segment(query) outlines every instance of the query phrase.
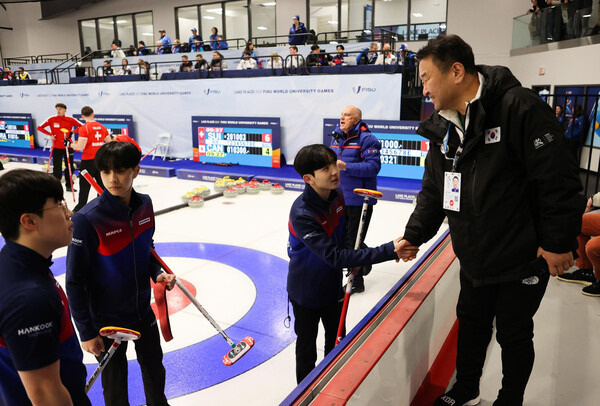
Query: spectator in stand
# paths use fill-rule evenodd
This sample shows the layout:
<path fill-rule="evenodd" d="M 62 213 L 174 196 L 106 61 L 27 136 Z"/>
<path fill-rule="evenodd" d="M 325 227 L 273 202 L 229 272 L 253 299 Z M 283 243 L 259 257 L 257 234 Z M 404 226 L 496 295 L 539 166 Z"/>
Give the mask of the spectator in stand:
<path fill-rule="evenodd" d="M 293 23 L 289 31 L 289 45 L 304 45 L 306 41 L 306 35 L 299 35 L 302 34 L 306 34 L 307 30 L 304 24 L 299 21 L 299 15 L 295 15 L 293 18 Z"/>
<path fill-rule="evenodd" d="M 384 44 L 383 49 L 382 47 L 383 52 L 378 56 L 376 61 L 375 64 L 378 65 L 392 65 L 396 63 L 397 59 L 396 55 L 392 52 L 391 53 L 391 48 L 390 44 Z"/>
<path fill-rule="evenodd" d="M 164 29 L 160 29 L 162 30 L 159 30 L 160 38 L 159 40 L 162 46 L 161 48 L 163 52 L 159 52 L 162 54 L 171 52 L 171 46 L 172 42 L 169 36 L 166 35 L 166 31 Z"/>
<path fill-rule="evenodd" d="M 141 56 L 150 54 L 150 50 L 147 49 L 144 41 L 139 41 L 138 44 L 137 55 Z"/>
<path fill-rule="evenodd" d="M 194 42 L 190 44 L 190 52 L 199 52 L 203 51 L 203 43 L 199 40 L 195 40 Z"/>
<path fill-rule="evenodd" d="M 219 46 L 218 39 L 218 28 L 216 27 L 212 27 L 211 30 L 210 41 L 210 45 L 212 50 L 217 50 L 219 49 L 218 44 Z"/>
<path fill-rule="evenodd" d="M 171 48 L 171 53 L 180 53 L 182 52 L 181 47 L 181 43 L 179 39 L 175 39 Z"/>
<path fill-rule="evenodd" d="M 182 61 L 181 65 L 180 66 L 179 72 L 188 72 L 193 70 L 193 66 L 192 62 L 190 62 L 187 55 L 182 55 L 181 59 Z"/>
<path fill-rule="evenodd" d="M 557 119 L 563 128 L 566 130 L 567 126 L 567 121 L 564 114 L 563 109 L 561 105 L 556 105 L 555 110 L 555 114 Z"/>
<path fill-rule="evenodd" d="M 36 129 L 42 133 L 51 136 L 53 142 L 52 151 L 53 176 L 60 181 L 63 174 L 62 168 L 63 160 L 65 165 L 64 175 L 66 182 L 66 190 L 71 192 L 71 183 L 69 180 L 69 169 L 67 166 L 70 160 L 71 166 L 70 173 L 74 173 L 73 166 L 73 149 L 66 147 L 72 143 L 70 136 L 72 129 L 82 126 L 82 123 L 72 117 L 66 115 L 67 108 L 65 104 L 61 103 L 57 103 L 55 107 L 57 115 L 48 118 Z M 69 153 L 69 161 L 67 158 L 66 153 Z M 46 130 L 46 127 L 50 127 L 50 131 Z"/>
<path fill-rule="evenodd" d="M 293 45 L 289 47 L 290 55 L 287 59 L 286 64 L 288 68 L 291 67 L 295 68 L 303 65 L 303 63 L 300 59 L 301 56 L 298 53 L 298 49 L 296 45 Z"/>
<path fill-rule="evenodd" d="M 278 53 L 274 51 L 270 53 L 270 57 L 267 63 L 267 68 L 270 69 L 281 69 L 282 67 L 282 59 L 278 54 Z"/>
<path fill-rule="evenodd" d="M 577 269 L 572 272 L 559 275 L 556 278 L 562 281 L 587 285 L 582 290 L 582 294 L 590 296 L 600 296 L 600 237 L 600 197 L 600 193 L 598 193 L 588 200 L 584 214 L 582 218 L 582 226 L 581 233 L 578 237 L 578 247 L 577 251 L 578 257 L 575 261 Z"/>
<path fill-rule="evenodd" d="M 122 63 L 121 67 L 117 73 L 119 75 L 131 75 L 132 73 L 132 71 L 129 65 L 128 64 L 128 60 L 124 58 L 123 60 L 122 58 Z"/>
<path fill-rule="evenodd" d="M 569 142 L 570 149 L 573 154 L 577 158 L 582 137 L 584 126 L 585 115 L 583 113 L 583 109 L 581 105 L 576 105 L 573 112 L 573 116 L 569 122 L 565 135 Z"/>
<path fill-rule="evenodd" d="M 574 19 L 574 33 L 575 37 L 579 37 L 586 36 L 590 34 L 589 23 L 589 19 L 591 15 L 592 11 L 592 0 L 580 0 L 577 11 L 575 12 Z"/>
<path fill-rule="evenodd" d="M 165 49 L 162 45 L 162 41 L 158 40 L 157 42 L 156 40 L 156 45 L 154 53 L 157 54 L 166 54 Z M 170 46 L 169 49 L 170 51 Z"/>
<path fill-rule="evenodd" d="M 90 187 L 90 185 L 81 174 L 82 170 L 87 170 L 100 186 L 103 187 L 102 180 L 98 169 L 95 163 L 95 155 L 99 148 L 104 145 L 104 140 L 109 134 L 106 127 L 94 120 L 94 112 L 92 108 L 88 106 L 84 106 L 81 110 L 81 114 L 86 123 L 81 127 L 75 130 L 79 136 L 77 142 L 73 145 L 73 149 L 82 152 L 79 178 L 79 195 L 78 202 L 72 212 L 77 212 L 87 203 Z"/>
<path fill-rule="evenodd" d="M 239 63 L 237 67 L 238 70 L 249 69 L 256 69 L 258 65 L 257 64 L 255 60 L 256 59 L 253 59 L 248 51 L 244 51 L 243 56 Z"/>
<path fill-rule="evenodd" d="M 339 44 L 336 47 L 337 52 L 333 58 L 333 61 L 335 65 L 342 65 L 346 62 L 344 58 L 348 56 L 344 51 L 345 50 L 343 45 Z"/>
<path fill-rule="evenodd" d="M 105 60 L 103 63 L 103 75 L 106 76 L 115 75 L 115 70 L 111 65 L 111 60 Z"/>
<path fill-rule="evenodd" d="M 227 41 L 225 41 L 222 35 L 218 35 L 217 37 L 218 41 L 218 49 L 221 50 L 226 50 L 228 49 L 228 45 Z"/>
<path fill-rule="evenodd" d="M 369 49 L 368 64 L 375 64 L 377 60 L 378 56 L 378 44 L 374 42 L 372 42 Z"/>
<path fill-rule="evenodd" d="M 197 34 L 197 30 L 196 28 L 192 28 L 191 30 L 192 34 L 189 38 L 188 40 L 188 44 L 191 52 L 198 52 L 202 51 L 203 44 L 203 40 L 201 36 Z"/>
<path fill-rule="evenodd" d="M 16 75 L 18 80 L 31 80 L 31 78 L 28 72 L 25 71 L 23 67 L 19 67 Z"/>
<path fill-rule="evenodd" d="M 198 71 L 201 70 L 208 70 L 210 69 L 208 63 L 203 57 L 202 53 L 198 53 L 197 55 L 196 53 L 196 62 L 194 66 L 194 70 Z"/>
<path fill-rule="evenodd" d="M 12 80 L 13 76 L 12 72 L 10 67 L 8 67 L 5 69 L 4 70 L 1 66 L 0 68 L 0 80 Z"/>
<path fill-rule="evenodd" d="M 225 60 L 224 60 L 222 55 L 218 51 L 214 51 L 213 53 L 213 57 L 210 64 L 210 68 L 214 71 L 225 70 L 227 69 L 227 65 Z"/>
<path fill-rule="evenodd" d="M 126 52 L 126 56 L 137 56 L 137 52 L 136 48 L 132 45 L 130 45 L 128 51 Z"/>
<path fill-rule="evenodd" d="M 111 45 L 111 49 L 112 47 L 111 54 L 110 52 L 112 58 L 125 58 L 125 54 L 119 47 L 118 45 L 114 40 L 112 44 Z"/>
<path fill-rule="evenodd" d="M 243 52 L 242 57 L 243 59 L 244 54 L 247 53 L 258 63 L 258 59 L 256 58 L 256 54 L 254 50 L 254 46 L 252 42 L 253 41 L 248 41 Z"/>
<path fill-rule="evenodd" d="M 142 75 L 147 73 L 145 69 L 144 61 L 142 59 L 138 59 L 137 63 L 137 67 L 135 71 L 135 74 Z"/>
<path fill-rule="evenodd" d="M 368 48 L 363 48 L 361 53 L 356 57 L 356 64 L 359 65 L 368 65 L 369 61 L 369 52 L 370 48 L 366 47 Z"/>
<path fill-rule="evenodd" d="M 311 45 L 311 53 L 307 56 L 306 60 L 307 66 L 311 67 L 312 66 L 327 66 L 334 65 L 332 57 L 329 54 L 321 52 L 320 48 L 317 44 Z"/>

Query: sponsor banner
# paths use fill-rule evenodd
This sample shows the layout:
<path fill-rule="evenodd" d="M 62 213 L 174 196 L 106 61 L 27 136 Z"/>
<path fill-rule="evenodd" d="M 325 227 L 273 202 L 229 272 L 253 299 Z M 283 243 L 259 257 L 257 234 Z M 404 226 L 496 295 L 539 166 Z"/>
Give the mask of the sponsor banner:
<path fill-rule="evenodd" d="M 376 120 L 398 120 L 400 115 L 401 89 L 401 74 L 363 74 L 359 75 L 333 75 L 186 80 L 75 84 L 35 86 L 13 86 L 3 90 L 0 99 L 4 111 L 17 113 L 24 112 L 31 113 L 34 119 L 41 122 L 55 113 L 54 105 L 59 101 L 67 105 L 69 115 L 78 114 L 83 106 L 90 105 L 98 115 L 131 115 L 136 125 L 138 143 L 146 153 L 153 147 L 159 134 L 168 133 L 172 135 L 168 156 L 180 158 L 193 158 L 191 116 L 279 117 L 281 121 L 281 149 L 288 162 L 292 162 L 298 150 L 304 145 L 321 142 L 323 119 L 327 117 L 338 117 L 345 105 L 351 104 L 361 108 L 364 117 Z"/>

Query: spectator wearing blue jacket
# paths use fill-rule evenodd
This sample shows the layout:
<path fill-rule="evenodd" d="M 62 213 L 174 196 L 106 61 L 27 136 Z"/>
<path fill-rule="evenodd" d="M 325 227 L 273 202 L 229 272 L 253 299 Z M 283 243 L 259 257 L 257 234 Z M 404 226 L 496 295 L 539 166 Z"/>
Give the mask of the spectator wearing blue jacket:
<path fill-rule="evenodd" d="M 162 48 L 160 49 L 163 51 L 158 53 L 169 53 L 171 50 L 171 46 L 172 42 L 169 36 L 166 35 L 166 31 L 162 28 L 159 32 L 160 36 L 159 41 L 161 42 Z"/>
<path fill-rule="evenodd" d="M 296 377 L 299 384 L 315 366 L 317 355 L 316 343 L 319 323 L 321 320 L 325 330 L 325 356 L 334 348 L 342 307 L 342 268 L 348 268 L 398 259 L 394 249 L 399 246 L 400 238 L 377 247 L 354 250 L 345 228 L 345 210 L 344 195 L 339 186 L 340 172 L 336 163 L 337 157 L 334 151 L 322 144 L 313 144 L 302 148 L 295 157 L 294 168 L 302 177 L 306 184 L 303 194 L 296 199 L 291 208 L 288 225 L 289 231 L 288 254 L 290 258 L 287 282 L 287 292 L 294 311 L 294 329 L 297 336 L 296 345 Z"/>
<path fill-rule="evenodd" d="M 306 41 L 306 35 L 294 35 L 297 34 L 306 34 L 307 30 L 304 24 L 299 21 L 299 15 L 295 15 L 293 18 L 293 23 L 289 31 L 289 45 L 304 45 Z"/>
<path fill-rule="evenodd" d="M 355 106 L 349 105 L 342 110 L 339 125 L 332 135 L 331 145 L 337 156 L 337 165 L 340 170 L 341 185 L 346 201 L 346 225 L 349 237 L 355 241 L 361 219 L 361 213 L 363 198 L 353 193 L 354 188 L 377 189 L 377 175 L 381 168 L 380 154 L 381 144 L 368 128 L 367 124 L 362 121 L 362 111 Z M 362 293 L 365 289 L 363 276 L 368 274 L 371 269 L 369 265 L 361 268 L 355 276 L 351 293 Z M 376 199 L 370 199 L 366 217 L 361 236 L 361 247 L 366 248 L 364 241 L 369 225 Z"/>
<path fill-rule="evenodd" d="M 203 40 L 201 36 L 197 34 L 197 30 L 196 28 L 192 28 L 191 30 L 192 34 L 189 38 L 188 41 L 188 46 L 190 47 L 190 51 L 193 52 L 198 52 L 202 51 L 203 44 Z M 200 48 L 198 48 L 198 44 L 197 40 L 199 43 Z"/>
<path fill-rule="evenodd" d="M 211 30 L 210 41 L 210 45 L 212 50 L 218 50 L 219 48 L 218 32 L 218 28 L 216 27 L 212 27 Z"/>

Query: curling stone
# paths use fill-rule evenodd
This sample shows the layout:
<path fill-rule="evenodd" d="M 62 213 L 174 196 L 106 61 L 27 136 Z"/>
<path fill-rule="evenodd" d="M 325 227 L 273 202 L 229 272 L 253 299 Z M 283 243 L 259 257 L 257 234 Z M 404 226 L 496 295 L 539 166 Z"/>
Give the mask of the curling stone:
<path fill-rule="evenodd" d="M 280 194 L 284 192 L 284 188 L 278 183 L 276 183 L 272 186 L 271 191 L 274 194 Z"/>
<path fill-rule="evenodd" d="M 238 194 L 236 190 L 230 187 L 231 188 L 228 188 L 223 191 L 223 195 L 226 197 L 231 198 L 237 197 Z"/>
<path fill-rule="evenodd" d="M 258 194 L 260 190 L 258 184 L 254 183 L 251 183 L 246 189 L 246 193 L 249 194 L 253 195 Z"/>
<path fill-rule="evenodd" d="M 189 207 L 197 208 L 198 207 L 202 207 L 204 204 L 204 200 L 201 196 L 197 195 L 195 195 L 187 202 Z"/>

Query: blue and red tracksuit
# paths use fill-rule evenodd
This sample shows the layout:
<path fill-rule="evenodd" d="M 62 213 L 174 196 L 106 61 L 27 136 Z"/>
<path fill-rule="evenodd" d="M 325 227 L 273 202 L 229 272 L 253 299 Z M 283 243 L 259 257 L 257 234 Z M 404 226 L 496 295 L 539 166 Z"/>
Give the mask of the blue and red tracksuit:
<path fill-rule="evenodd" d="M 74 320 L 82 341 L 87 341 L 97 336 L 100 328 L 113 325 L 126 328 L 143 320 L 154 319 L 150 305 L 150 276 L 154 281 L 161 272 L 160 266 L 151 260 L 152 239 L 154 231 L 154 216 L 152 203 L 149 196 L 132 191 L 130 207 L 125 206 L 118 198 L 106 192 L 86 205 L 72 217 L 74 224 L 73 240 L 68 250 L 67 259 L 66 285 Z"/>
<path fill-rule="evenodd" d="M 345 211 L 344 196 L 340 188 L 331 192 L 329 199 L 325 202 L 310 185 L 306 185 L 303 194 L 296 199 L 292 206 L 289 219 L 289 231 L 288 254 L 290 258 L 287 288 L 289 299 L 303 307 L 312 308 L 324 307 L 333 303 L 343 296 L 342 285 L 342 268 L 378 263 L 397 258 L 392 241 L 378 247 L 353 250 L 353 243 L 346 238 L 344 215 Z"/>
<path fill-rule="evenodd" d="M 381 168 L 380 154 L 381 144 L 377 138 L 372 134 L 368 128 L 367 124 L 361 121 L 346 134 L 337 126 L 335 132 L 341 136 L 337 138 L 332 138 L 331 147 L 336 153 L 339 159 L 346 163 L 346 170 L 340 171 L 341 186 L 344 192 L 347 206 L 362 206 L 364 198 L 353 193 L 354 188 L 363 188 L 373 190 L 377 190 L 377 175 Z M 377 203 L 376 199 L 370 199 L 369 204 L 373 205 Z"/>
<path fill-rule="evenodd" d="M 11 241 L 7 241 L 0 254 L 0 329 L 0 405 L 31 405 L 26 392 L 17 371 L 29 371 L 44 368 L 60 360 L 60 379 L 70 395 L 74 405 L 91 405 L 84 391 L 86 371 L 82 361 L 83 355 L 72 324 L 66 295 L 51 273 L 50 268 L 52 261 L 27 247 Z"/>

